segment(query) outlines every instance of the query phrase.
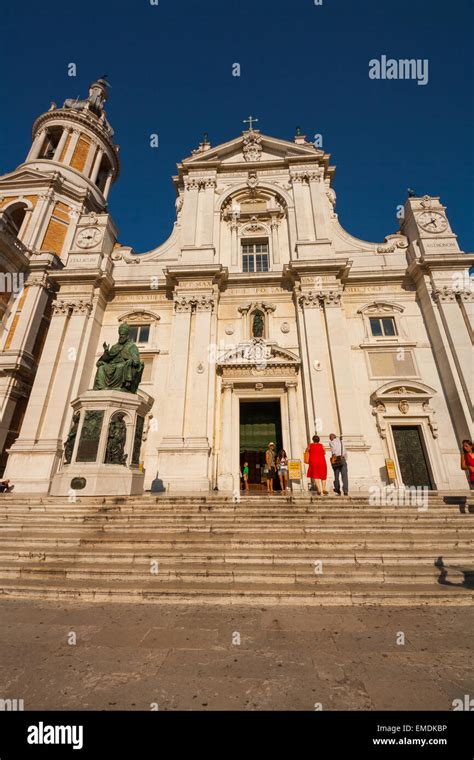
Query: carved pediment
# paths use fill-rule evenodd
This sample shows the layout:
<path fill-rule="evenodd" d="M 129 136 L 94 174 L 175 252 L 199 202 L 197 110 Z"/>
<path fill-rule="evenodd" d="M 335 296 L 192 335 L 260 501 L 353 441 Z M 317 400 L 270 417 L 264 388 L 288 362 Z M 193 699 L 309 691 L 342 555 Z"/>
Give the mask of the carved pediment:
<path fill-rule="evenodd" d="M 360 308 L 359 308 L 357 313 L 361 314 L 365 314 L 369 316 L 375 314 L 391 314 L 395 312 L 403 313 L 404 309 L 401 305 L 398 304 L 379 300 L 381 301 L 375 301 Z"/>
<path fill-rule="evenodd" d="M 394 402 L 398 403 L 403 399 L 408 398 L 410 401 L 423 403 L 428 402 L 436 395 L 436 390 L 424 384 L 410 380 L 410 381 L 404 384 L 399 382 L 390 382 L 383 385 L 372 394 L 371 399 L 373 403 L 377 404 L 387 402 Z"/>
<path fill-rule="evenodd" d="M 252 368 L 281 367 L 292 367 L 297 370 L 300 364 L 300 359 L 293 352 L 279 346 L 275 343 L 269 342 L 259 338 L 254 338 L 253 340 L 240 343 L 238 345 L 224 351 L 217 364 L 221 368 L 235 366 Z"/>
<path fill-rule="evenodd" d="M 144 310 L 140 310 L 136 309 L 136 310 L 129 311 L 121 315 L 118 319 L 119 323 L 125 322 L 130 325 L 135 324 L 149 324 L 160 320 L 160 316 L 150 311 Z"/>
<path fill-rule="evenodd" d="M 247 131 L 237 138 L 212 148 L 208 148 L 204 151 L 198 151 L 193 155 L 183 161 L 183 165 L 188 166 L 195 164 L 215 163 L 226 164 L 278 161 L 293 157 L 314 157 L 318 155 L 325 156 L 324 152 L 316 149 L 312 143 L 297 144 L 293 142 L 275 138 L 262 134 L 257 129 L 251 132 Z"/>

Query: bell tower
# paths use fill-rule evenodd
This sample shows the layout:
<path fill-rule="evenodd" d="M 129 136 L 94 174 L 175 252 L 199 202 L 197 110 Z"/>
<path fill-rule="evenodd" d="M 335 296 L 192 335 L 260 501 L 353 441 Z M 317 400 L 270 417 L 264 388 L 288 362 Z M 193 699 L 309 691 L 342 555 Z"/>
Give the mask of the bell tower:
<path fill-rule="evenodd" d="M 94 219 L 101 236 L 96 249 L 107 255 L 115 242 L 115 229 L 107 212 L 107 202 L 111 187 L 118 177 L 120 165 L 113 130 L 107 119 L 104 107 L 108 97 L 108 85 L 103 77 L 91 83 L 86 99 L 67 99 L 59 108 L 55 103 L 35 120 L 32 131 L 32 144 L 24 162 L 11 172 L 0 177 L 0 396 L 0 476 L 5 468 L 10 447 L 15 444 L 22 427 L 31 392 L 50 327 L 60 283 L 56 279 L 64 268 L 70 268 L 71 251 L 84 226 Z"/>

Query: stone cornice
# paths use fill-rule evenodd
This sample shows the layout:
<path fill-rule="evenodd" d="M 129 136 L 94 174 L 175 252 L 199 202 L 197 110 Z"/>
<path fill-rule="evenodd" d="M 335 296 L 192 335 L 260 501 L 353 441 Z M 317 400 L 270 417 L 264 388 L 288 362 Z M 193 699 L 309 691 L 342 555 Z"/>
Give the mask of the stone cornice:
<path fill-rule="evenodd" d="M 228 276 L 228 269 L 220 264 L 216 265 L 189 265 L 183 264 L 181 265 L 172 265 L 163 269 L 164 276 L 166 277 L 167 284 L 171 289 L 182 287 L 192 287 L 198 290 L 201 288 L 213 289 L 214 284 L 222 287 Z"/>
<path fill-rule="evenodd" d="M 474 264 L 474 253 L 456 253 L 454 254 L 433 254 L 421 256 L 419 260 L 411 263 L 410 267 L 418 266 L 424 273 L 439 270 L 455 270 L 471 268 Z"/>

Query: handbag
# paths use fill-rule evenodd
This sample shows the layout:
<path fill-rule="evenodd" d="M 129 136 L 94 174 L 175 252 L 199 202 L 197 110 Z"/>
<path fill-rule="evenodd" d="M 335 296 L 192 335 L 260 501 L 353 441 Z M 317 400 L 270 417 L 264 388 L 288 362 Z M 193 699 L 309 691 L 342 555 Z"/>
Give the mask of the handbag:
<path fill-rule="evenodd" d="M 305 464 L 309 464 L 310 459 L 309 448 L 307 448 L 304 453 L 304 462 Z"/>
<path fill-rule="evenodd" d="M 343 453 L 344 450 L 342 440 L 342 436 L 340 442 L 341 449 L 341 453 L 342 454 L 338 455 L 333 454 L 330 459 L 331 463 L 333 467 L 342 467 L 346 460 L 346 459 Z"/>

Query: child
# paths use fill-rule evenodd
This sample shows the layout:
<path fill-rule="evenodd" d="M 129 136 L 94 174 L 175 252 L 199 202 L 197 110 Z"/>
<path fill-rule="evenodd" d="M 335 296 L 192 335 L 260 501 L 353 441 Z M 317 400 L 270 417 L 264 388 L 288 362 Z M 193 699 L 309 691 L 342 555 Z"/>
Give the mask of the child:
<path fill-rule="evenodd" d="M 244 487 L 247 492 L 249 491 L 249 484 L 248 480 L 249 474 L 249 469 L 248 462 L 244 463 L 243 473 Z"/>

